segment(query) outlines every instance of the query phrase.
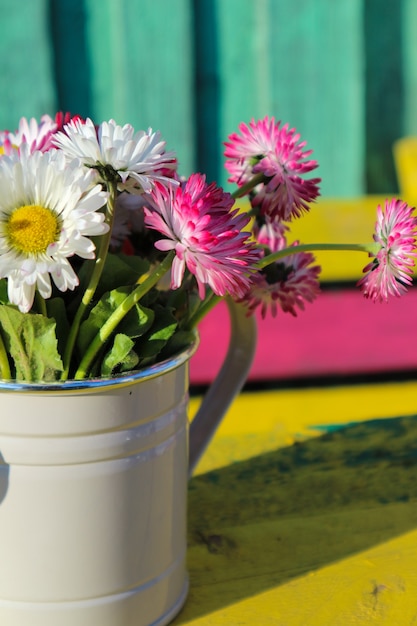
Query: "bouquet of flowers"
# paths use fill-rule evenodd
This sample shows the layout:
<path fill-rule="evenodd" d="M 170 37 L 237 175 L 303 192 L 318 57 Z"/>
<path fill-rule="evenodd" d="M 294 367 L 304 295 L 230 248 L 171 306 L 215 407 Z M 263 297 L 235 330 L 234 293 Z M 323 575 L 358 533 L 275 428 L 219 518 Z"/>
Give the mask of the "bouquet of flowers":
<path fill-rule="evenodd" d="M 316 265 L 312 251 L 326 249 L 359 250 L 372 257 L 359 284 L 365 296 L 375 301 L 402 294 L 411 282 L 416 249 L 415 236 L 417 223 L 414 209 L 399 199 L 387 200 L 384 207 L 378 206 L 375 234 L 369 244 L 287 244 L 291 222 L 303 215 L 318 196 L 320 179 L 307 176 L 319 166 L 295 130 L 270 117 L 240 125 L 225 143 L 225 165 L 237 190 L 230 194 L 197 172 L 185 179 L 179 174 L 175 154 L 168 150 L 158 131 L 135 131 L 131 125 L 118 126 L 113 120 L 96 125 L 92 120 L 58 112 L 54 119 L 46 115 L 39 120 L 22 118 L 16 132 L 2 131 L 0 137 L 0 378 L 21 381 L 60 381 L 108 376 L 136 369 L 170 357 L 191 342 L 200 319 L 221 299 L 228 296 L 246 307 L 249 316 L 260 306 L 263 316 L 281 311 L 294 315 L 318 295 L 320 267 Z M 244 211 L 238 201 L 245 197 Z"/>

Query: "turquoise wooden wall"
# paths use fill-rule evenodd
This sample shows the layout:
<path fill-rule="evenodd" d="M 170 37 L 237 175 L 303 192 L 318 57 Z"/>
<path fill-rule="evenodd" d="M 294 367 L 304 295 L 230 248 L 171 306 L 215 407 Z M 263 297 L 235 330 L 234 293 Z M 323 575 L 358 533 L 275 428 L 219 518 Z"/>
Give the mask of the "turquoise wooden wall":
<path fill-rule="evenodd" d="M 113 118 L 120 123 L 130 122 L 137 128 L 159 128 L 171 149 L 176 149 L 184 174 L 196 169 L 207 171 L 209 177 L 225 184 L 221 144 L 239 123 L 269 114 L 298 128 L 319 161 L 323 195 L 350 196 L 368 192 L 392 192 L 397 189 L 391 149 L 393 141 L 404 134 L 417 133 L 417 0 L 0 0 L 0 128 L 15 128 L 20 116 L 37 117 L 60 109 L 91 116 L 96 120 Z"/>

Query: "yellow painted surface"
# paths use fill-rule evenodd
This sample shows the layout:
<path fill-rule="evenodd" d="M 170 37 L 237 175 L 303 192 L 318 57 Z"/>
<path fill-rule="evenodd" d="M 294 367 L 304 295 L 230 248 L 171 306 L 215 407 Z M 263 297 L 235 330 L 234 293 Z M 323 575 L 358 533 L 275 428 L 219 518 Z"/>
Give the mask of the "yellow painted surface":
<path fill-rule="evenodd" d="M 309 212 L 291 222 L 288 237 L 289 242 L 296 241 L 303 243 L 372 243 L 376 219 L 376 213 L 378 205 L 385 206 L 385 200 L 398 196 L 367 195 L 353 198 L 318 198 L 317 202 L 313 202 Z M 363 276 L 363 268 L 370 262 L 366 253 L 353 251 L 319 251 L 314 253 L 317 263 L 322 267 L 321 280 L 328 281 L 357 281 Z M 408 179 L 407 196 L 402 198 L 411 204 L 416 204 L 417 191 L 411 193 L 414 183 Z M 242 209 L 247 210 L 248 206 L 243 200 L 240 205 Z"/>
<path fill-rule="evenodd" d="M 365 196 L 356 198 L 344 199 L 319 198 L 317 202 L 311 205 L 311 210 L 299 219 L 292 220 L 290 240 L 298 240 L 303 243 L 365 243 L 372 242 L 376 217 L 376 211 L 378 204 L 384 205 L 386 196 Z M 322 268 L 321 279 L 326 280 L 358 280 L 363 274 L 363 268 L 368 264 L 369 259 L 366 253 L 350 251 L 343 252 L 321 251 L 314 253 L 318 262 Z"/>
<path fill-rule="evenodd" d="M 287 390 L 258 392 L 241 394 L 233 403 L 217 432 L 215 438 L 198 465 L 195 473 L 202 473 L 221 467 L 232 462 L 249 458 L 263 452 L 290 445 L 297 441 L 320 434 L 316 427 L 389 417 L 417 414 L 417 382 L 410 382 L 328 387 L 324 389 L 315 387 L 298 390 Z M 190 412 L 191 418 L 197 411 L 200 399 L 192 398 L 190 402 Z"/>
<path fill-rule="evenodd" d="M 378 203 L 383 206 L 387 196 L 367 195 L 362 197 L 344 198 L 320 198 L 312 204 L 309 212 L 291 222 L 288 237 L 290 242 L 298 240 L 302 243 L 372 243 Z M 320 251 L 314 253 L 318 262 L 322 268 L 321 278 L 328 281 L 349 280 L 358 280 L 363 274 L 363 269 L 369 261 L 367 253 L 348 251 Z M 247 206 L 243 201 L 240 206 L 247 211 Z"/>
<path fill-rule="evenodd" d="M 399 139 L 394 142 L 393 149 L 394 160 L 401 194 L 404 199 L 411 204 L 415 204 L 417 200 L 417 136 L 408 136 Z"/>
<path fill-rule="evenodd" d="M 234 403 L 200 463 L 189 489 L 189 540 L 188 559 L 191 587 L 188 602 L 173 624 L 196 626 L 348 626 L 352 625 L 405 626 L 417 625 L 417 418 L 417 382 L 240 394 Z M 199 399 L 191 399 L 191 415 L 197 408 Z"/>

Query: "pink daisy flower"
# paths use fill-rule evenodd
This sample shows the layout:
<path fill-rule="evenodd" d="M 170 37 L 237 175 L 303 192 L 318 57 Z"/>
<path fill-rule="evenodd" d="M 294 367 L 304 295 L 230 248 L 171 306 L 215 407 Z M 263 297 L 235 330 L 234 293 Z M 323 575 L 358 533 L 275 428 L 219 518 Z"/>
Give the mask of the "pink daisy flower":
<path fill-rule="evenodd" d="M 6 155 L 10 156 L 16 149 L 17 148 L 14 148 L 10 140 L 10 135 L 9 131 L 5 130 L 4 131 L 0 131 L 0 154 L 1 156 Z"/>
<path fill-rule="evenodd" d="M 9 133 L 8 138 L 14 149 L 19 149 L 22 144 L 27 144 L 31 153 L 38 150 L 45 152 L 51 147 L 51 138 L 57 129 L 57 123 L 48 115 L 43 115 L 39 124 L 35 117 L 28 120 L 24 117 L 20 118 L 19 126 L 15 133 Z"/>
<path fill-rule="evenodd" d="M 184 184 L 173 190 L 158 183 L 152 193 L 153 207 L 144 207 L 145 215 L 145 225 L 160 232 L 162 236 L 155 244 L 156 248 L 162 251 L 175 250 L 176 255 L 173 262 L 171 273 L 171 289 L 178 289 L 181 285 L 186 267 L 196 279 L 201 300 L 205 295 L 205 285 L 209 286 L 215 294 L 220 296 L 229 295 L 235 298 L 242 297 L 249 287 L 251 274 L 255 271 L 253 266 L 260 257 L 260 253 L 250 241 L 250 233 L 243 231 L 249 220 L 247 214 L 239 214 L 237 210 L 231 210 L 234 202 L 231 196 L 213 183 L 208 185 L 204 175 L 194 173 Z"/>
<path fill-rule="evenodd" d="M 276 252 L 286 246 L 285 233 L 290 229 L 281 220 L 271 220 L 267 218 L 260 224 L 256 221 L 253 228 L 253 233 L 257 241 L 260 245 L 265 246 L 272 252 Z"/>
<path fill-rule="evenodd" d="M 64 126 L 74 121 L 79 121 L 81 124 L 84 120 L 79 114 L 73 115 L 69 112 L 64 112 L 60 111 L 55 114 L 55 122 L 57 127 L 56 132 L 60 131 L 64 131 Z"/>
<path fill-rule="evenodd" d="M 317 161 L 307 158 L 312 154 L 312 150 L 304 150 L 306 142 L 300 142 L 300 135 L 287 124 L 281 127 L 281 122 L 275 122 L 274 118 L 266 117 L 259 121 L 252 120 L 249 125 L 242 123 L 239 128 L 241 134 L 232 133 L 225 144 L 226 168 L 231 175 L 228 181 L 241 186 L 250 181 L 254 175 L 261 173 L 265 175 L 265 182 L 260 184 L 254 191 L 251 200 L 253 207 L 259 206 L 262 214 L 288 221 L 301 215 L 303 211 L 309 210 L 308 203 L 314 201 L 319 194 L 319 178 L 306 179 L 301 177 L 318 166 Z"/>
<path fill-rule="evenodd" d="M 311 264 L 316 260 L 312 253 L 299 252 L 287 256 L 277 262 L 267 266 L 253 278 L 251 288 L 241 301 L 247 305 L 250 313 L 260 306 L 262 318 L 265 318 L 269 309 L 274 318 L 279 308 L 284 312 L 288 312 L 297 317 L 296 307 L 304 311 L 305 302 L 312 302 L 317 296 L 320 290 L 318 277 L 321 270 L 320 266 Z M 294 242 L 292 246 L 297 246 L 299 242 Z"/>
<path fill-rule="evenodd" d="M 375 255 L 370 253 L 374 258 L 363 270 L 366 274 L 358 283 L 366 297 L 376 301 L 387 301 L 390 295 L 399 296 L 405 293 L 412 282 L 412 275 L 414 264 L 413 257 L 417 256 L 415 237 L 416 237 L 417 219 L 413 214 L 414 209 L 399 199 L 385 200 L 385 213 L 379 205 L 377 211 L 377 220 L 375 228 L 374 240 L 380 247 Z"/>
<path fill-rule="evenodd" d="M 82 119 L 78 116 L 73 116 L 69 113 L 58 112 L 54 119 L 47 115 L 43 115 L 39 123 L 34 117 L 29 120 L 23 116 L 20 120 L 18 128 L 14 133 L 5 131 L 2 143 L 4 153 L 10 155 L 14 150 L 19 150 L 22 145 L 28 144 L 30 152 L 39 151 L 45 152 L 49 150 L 53 147 L 52 140 L 55 134 L 63 128 L 63 124 L 65 124 L 72 120 Z"/>

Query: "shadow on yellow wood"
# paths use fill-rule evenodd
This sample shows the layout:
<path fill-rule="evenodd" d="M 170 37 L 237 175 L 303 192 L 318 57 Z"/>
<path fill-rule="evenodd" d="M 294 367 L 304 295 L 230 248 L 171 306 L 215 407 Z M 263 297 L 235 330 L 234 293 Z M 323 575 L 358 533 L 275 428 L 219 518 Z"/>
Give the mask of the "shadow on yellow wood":
<path fill-rule="evenodd" d="M 415 567 L 417 553 L 417 421 L 414 415 L 417 407 L 417 383 L 394 384 L 242 394 L 229 413 L 190 484 L 189 497 L 189 544 L 188 559 L 191 582 L 190 597 L 183 611 L 174 623 L 195 626 L 339 626 L 368 624 L 382 626 L 406 626 L 417 623 L 417 590 Z M 219 447 L 222 451 L 222 461 L 214 451 Z"/>

